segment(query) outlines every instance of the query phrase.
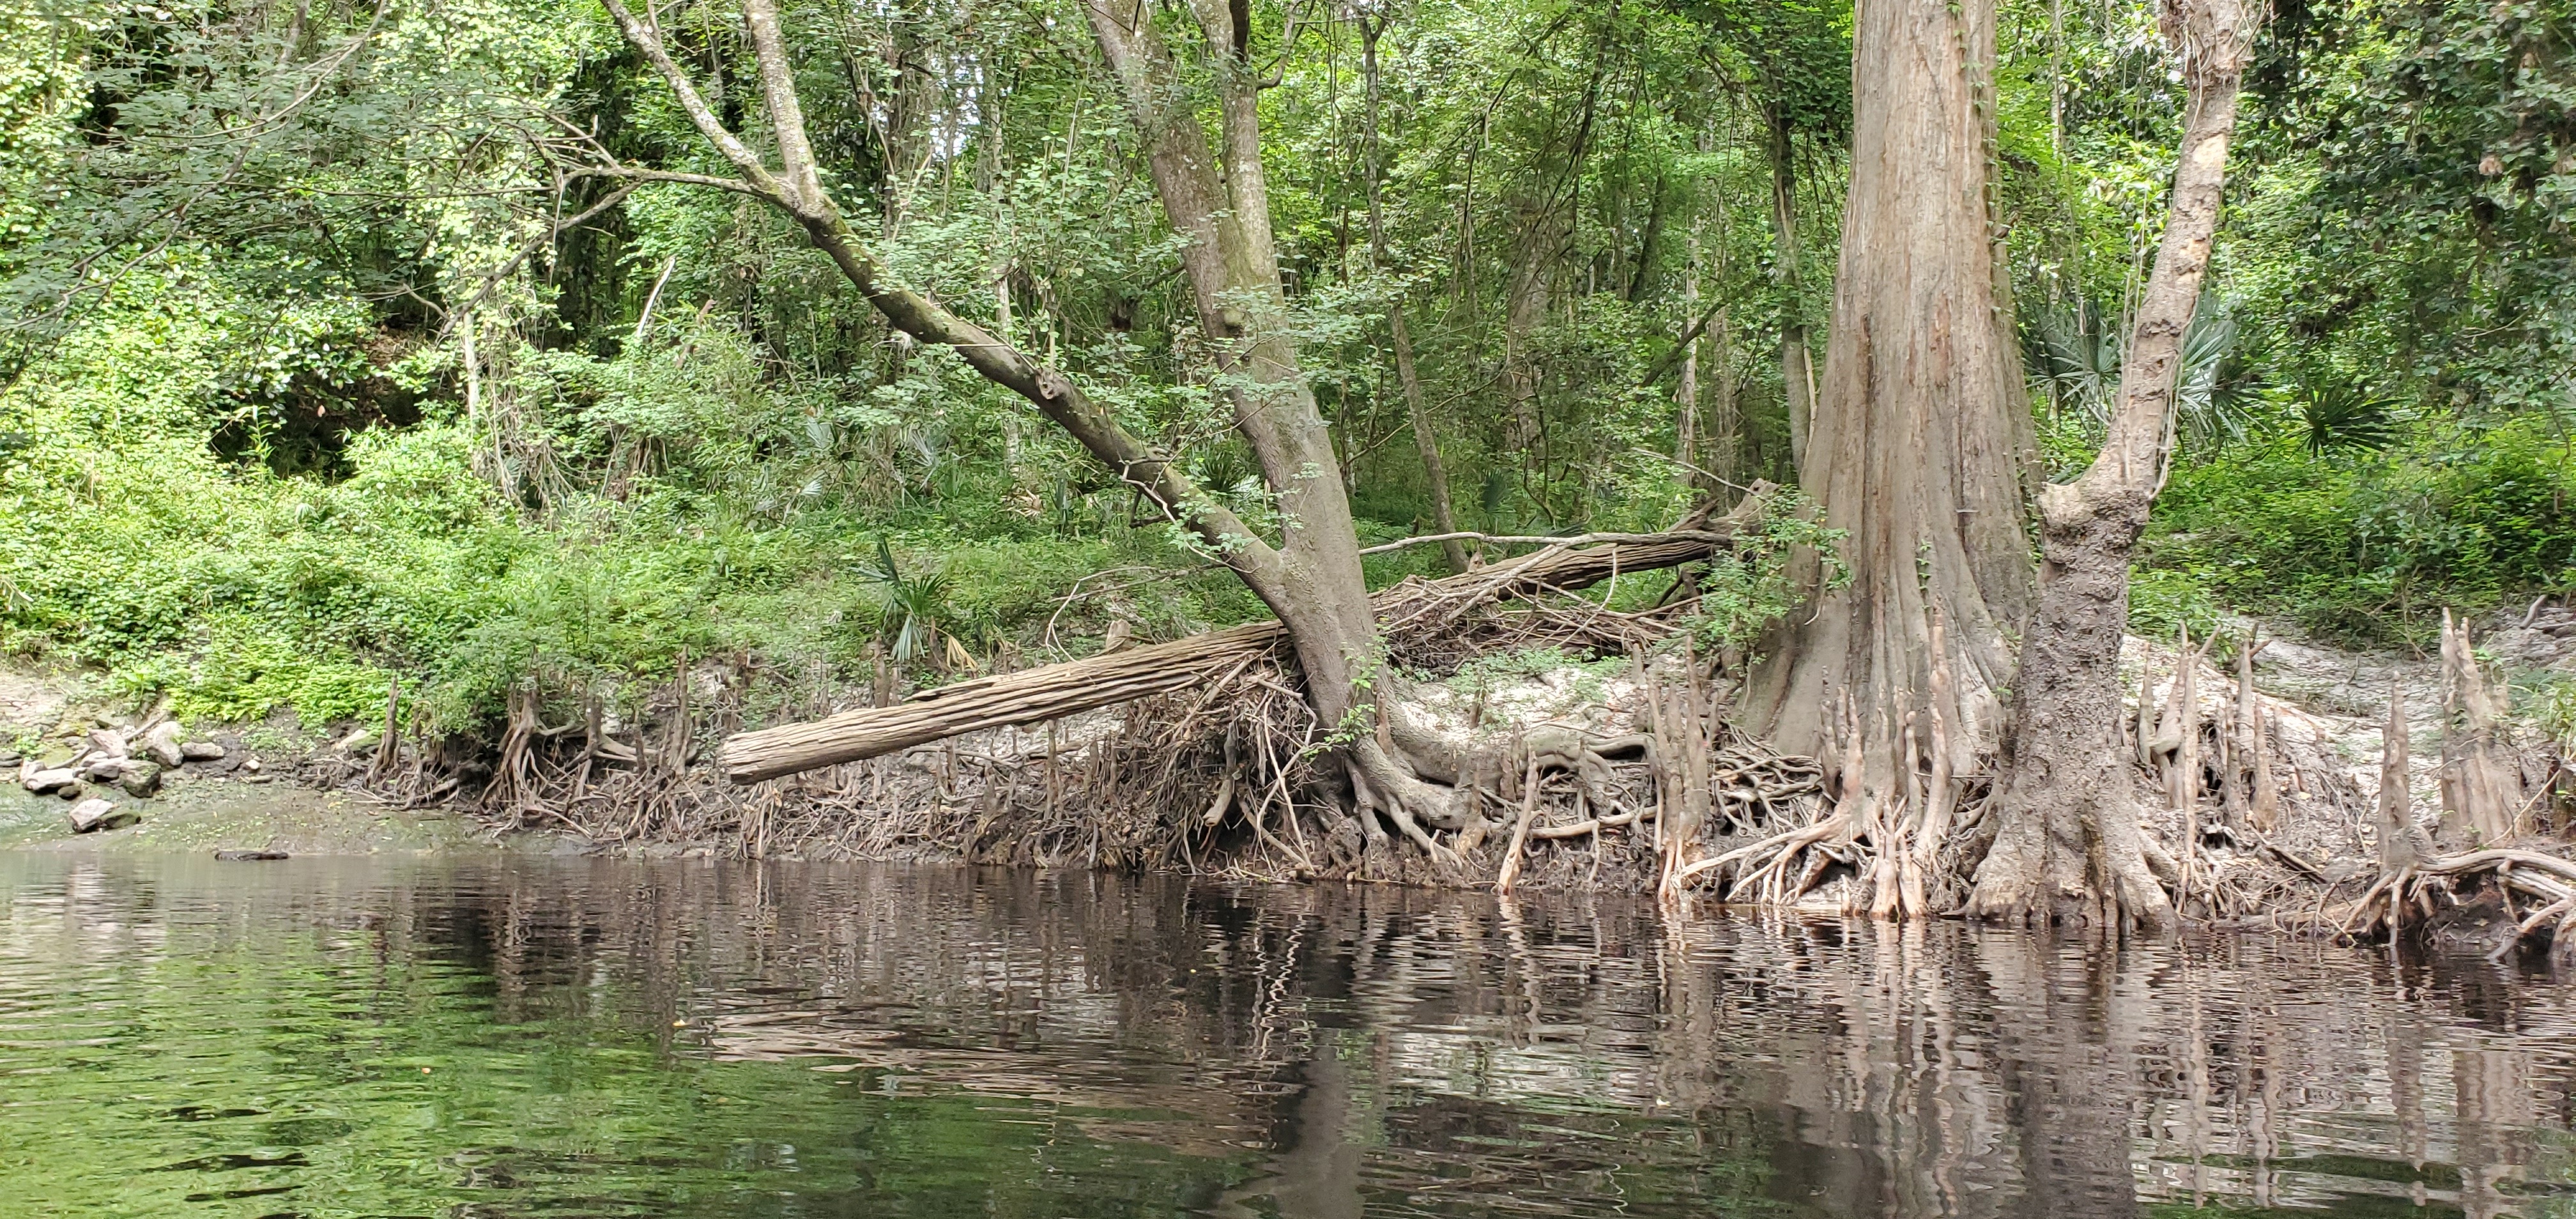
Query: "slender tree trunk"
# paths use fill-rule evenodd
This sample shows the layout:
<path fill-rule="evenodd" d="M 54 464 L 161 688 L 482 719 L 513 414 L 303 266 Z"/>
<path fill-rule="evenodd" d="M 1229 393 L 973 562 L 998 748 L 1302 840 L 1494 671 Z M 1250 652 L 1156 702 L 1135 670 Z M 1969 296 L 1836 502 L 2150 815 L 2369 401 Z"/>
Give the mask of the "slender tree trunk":
<path fill-rule="evenodd" d="M 1976 917 L 2167 924 L 2174 906 L 2143 860 L 2136 784 L 2120 746 L 2117 660 L 2126 623 L 2132 552 L 2169 467 L 2183 339 L 2198 302 L 2219 217 L 2226 154 L 2235 120 L 2238 87 L 2258 20 L 2240 0 L 2167 0 L 2161 22 L 2182 60 L 2189 98 L 2163 241 L 2126 348 L 2119 404 L 2102 451 L 2077 481 L 2045 487 L 2040 495 L 2045 557 L 2038 605 L 2023 636 L 2012 732 L 2006 742 L 1998 784 L 1999 837 L 1979 868 L 1968 910 Z"/>
<path fill-rule="evenodd" d="M 2408 726 L 2404 715 L 2403 686 L 2393 671 L 2390 677 L 2390 703 L 2383 731 L 2383 755 L 2379 787 L 2375 803 L 2375 838 L 2377 859 L 2384 874 L 2395 874 L 2430 861 L 2435 853 L 2429 838 L 2415 822 L 2412 809 Z"/>
<path fill-rule="evenodd" d="M 1434 425 L 1427 410 L 1401 301 L 1390 309 L 1391 338 L 1401 390 L 1405 397 L 1411 429 L 1426 478 L 1436 531 L 1443 534 L 1458 532 L 1450 488 Z M 1439 543 L 1444 560 L 1452 574 L 1467 571 L 1471 562 L 1463 541 L 1451 538 Z"/>
<path fill-rule="evenodd" d="M 1412 432 L 1431 499 L 1436 532 L 1445 534 L 1457 532 L 1450 488 L 1435 429 L 1426 407 L 1404 312 L 1403 300 L 1391 302 L 1389 317 L 1391 343 Z M 1382 193 L 1384 169 L 1380 141 L 1381 82 L 1376 51 L 1385 18 L 1361 18 L 1364 75 L 1367 92 L 1366 117 L 1367 200 L 1372 269 L 1383 269 L 1386 256 Z M 1463 541 L 1452 539 L 1441 542 L 1442 555 L 1452 574 L 1467 571 L 1470 562 Z"/>
<path fill-rule="evenodd" d="M 893 75 L 890 92 L 883 98 L 884 118 L 879 132 L 884 171 L 880 202 L 882 239 L 890 245 L 900 239 L 930 155 L 930 123 L 941 92 L 925 60 L 929 52 L 919 35 L 920 14 L 908 5 L 897 5 L 884 10 L 885 36 L 880 51 Z M 883 374 L 889 382 L 903 377 L 916 339 L 897 327 L 888 337 Z"/>
<path fill-rule="evenodd" d="M 1696 334 L 1688 335 L 1678 394 L 1677 457 L 1690 471 L 1691 486 L 1712 492 L 1735 478 L 1737 450 L 1728 309 L 1722 304 Z M 1726 282 L 1725 210 L 1723 196 L 1706 187 L 1704 198 L 1692 202 L 1683 297 L 1685 317 L 1699 318 L 1704 277 L 1714 276 L 1714 290 L 1723 294 Z M 1696 137 L 1696 150 L 1705 155 L 1713 149 L 1714 133 L 1710 124 L 1703 123 Z M 1707 237 L 1709 211 L 1716 213 L 1719 232 L 1715 259 L 1710 258 Z M 1715 381 L 1714 411 L 1703 409 L 1704 383 Z"/>
<path fill-rule="evenodd" d="M 1720 307 L 1704 336 L 1706 376 L 1712 384 L 1704 419 L 1703 465 L 1710 473 L 1730 483 L 1741 481 L 1747 463 L 1734 362 L 1730 308 Z"/>
<path fill-rule="evenodd" d="M 931 121 L 940 101 L 940 86 L 928 63 L 929 50 L 924 44 L 918 27 L 921 17 L 910 5 L 898 5 L 885 10 L 886 38 L 882 51 L 894 76 L 892 89 L 885 99 L 885 115 L 881 135 L 886 177 L 882 216 L 885 240 L 891 241 L 899 237 L 931 156 Z"/>
<path fill-rule="evenodd" d="M 1532 339 L 1549 306 L 1551 264 L 1557 252 L 1549 213 L 1525 214 L 1521 261 L 1512 273 L 1506 302 L 1503 381 L 1510 412 L 1506 444 L 1527 466 L 1534 464 L 1542 430 L 1539 397 L 1539 373 L 1530 351 Z"/>
<path fill-rule="evenodd" d="M 1826 524 L 1849 534 L 1841 548 L 1851 579 L 1777 631 L 1747 693 L 1747 719 L 1791 752 L 1818 753 L 1828 734 L 1827 711 L 1848 693 L 1863 723 L 1922 724 L 1933 669 L 1931 618 L 1938 613 L 1951 676 L 1940 713 L 1956 755 L 1951 774 L 1975 774 L 1974 754 L 1996 738 L 2011 659 L 2004 633 L 2030 602 L 2032 575 L 2021 520 L 2021 468 L 2030 443 L 2016 343 L 1990 234 L 1988 177 L 1995 25 L 1992 0 L 1876 0 L 1857 9 L 1852 175 L 1823 381 L 1799 480 L 1820 503 Z M 1894 791 L 1894 750 L 1875 749 L 1870 759 L 1872 791 Z"/>
<path fill-rule="evenodd" d="M 1695 471 L 1699 468 L 1700 380 L 1700 345 L 1696 337 L 1690 339 L 1681 362 L 1676 391 L 1676 456 L 1683 465 L 1691 484 L 1696 485 L 1703 480 Z M 1703 254 L 1700 225 L 1696 219 L 1687 243 L 1688 255 L 1683 287 L 1684 315 L 1697 317 Z"/>
<path fill-rule="evenodd" d="M 1800 248 L 1795 215 L 1795 165 L 1785 109 L 1775 104 L 1766 114 L 1771 175 L 1771 203 L 1775 241 L 1774 273 L 1784 292 L 1786 305 L 1780 340 L 1780 366 L 1793 465 L 1802 469 L 1816 404 L 1816 379 L 1811 359 L 1801 293 Z"/>

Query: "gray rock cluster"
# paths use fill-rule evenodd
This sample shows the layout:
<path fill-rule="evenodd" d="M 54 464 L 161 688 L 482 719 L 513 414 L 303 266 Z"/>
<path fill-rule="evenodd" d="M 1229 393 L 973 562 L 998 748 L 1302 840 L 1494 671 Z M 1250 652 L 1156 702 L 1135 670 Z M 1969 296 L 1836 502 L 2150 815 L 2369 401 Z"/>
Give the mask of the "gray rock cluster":
<path fill-rule="evenodd" d="M 159 719 L 138 731 L 108 727 L 96 729 L 75 747 L 55 747 L 19 760 L 18 782 L 29 794 L 56 796 L 74 802 L 69 817 L 73 831 L 83 834 L 133 825 L 141 819 L 139 813 L 103 797 L 108 788 L 139 800 L 159 793 L 165 776 L 191 766 L 218 773 L 256 765 L 256 760 L 211 740 L 188 740 L 177 722 Z"/>

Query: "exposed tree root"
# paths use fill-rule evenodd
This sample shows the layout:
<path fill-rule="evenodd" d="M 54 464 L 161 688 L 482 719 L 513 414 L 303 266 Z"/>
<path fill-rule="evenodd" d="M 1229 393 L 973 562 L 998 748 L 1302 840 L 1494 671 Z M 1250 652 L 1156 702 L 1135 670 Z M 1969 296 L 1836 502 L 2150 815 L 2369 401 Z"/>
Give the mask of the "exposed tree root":
<path fill-rule="evenodd" d="M 496 749 L 407 735 L 316 778 L 364 784 L 384 799 L 469 806 L 496 830 L 558 830 L 615 850 L 836 858 L 938 857 L 1007 864 L 1173 870 L 1254 878 L 1621 891 L 1848 916 L 1927 917 L 1974 912 L 1968 880 L 1995 853 L 2031 849 L 1999 826 L 1980 760 L 1957 766 L 1945 725 L 1927 716 L 1893 722 L 1840 707 L 1831 757 L 1780 756 L 1729 725 L 1727 700 L 1740 675 L 1693 651 L 1679 629 L 1687 603 L 1622 614 L 1575 596 L 1456 606 L 1454 588 L 1426 585 L 1403 604 L 1389 647 L 1405 673 L 1404 713 L 1354 729 L 1317 720 L 1290 665 L 1275 652 L 1246 653 L 1199 686 L 1030 728 L 999 728 L 746 788 L 727 783 L 709 757 L 753 697 L 789 684 L 740 658 L 701 660 L 674 674 L 620 720 L 596 697 L 515 693 Z M 2186 680 L 2203 651 L 2188 648 L 2170 676 L 2149 664 L 2104 772 L 2082 785 L 2126 802 L 2112 822 L 2136 827 L 2124 883 L 2146 888 L 2084 914 L 2089 922 L 2162 901 L 2184 921 L 2355 936 L 2463 936 L 2451 924 L 2477 913 L 2481 952 L 2548 943 L 2562 960 L 2576 951 L 2576 869 L 2545 839 L 2441 855 L 2411 816 L 2400 714 L 2378 814 L 2325 752 L 2328 742 L 2210 670 Z M 1506 695 L 1467 695 L 1429 680 L 1478 656 L 1537 647 L 1622 660 L 1614 676 L 1557 674 Z M 2563 830 L 2564 807 L 2529 796 L 2534 833 Z M 2053 911 L 2063 895 L 2043 886 L 2012 900 Z M 1345 760 L 1373 752 L 1396 781 Z M 813 710 L 767 705 L 769 719 Z M 2076 841 L 2068 859 L 2104 848 Z"/>
<path fill-rule="evenodd" d="M 2493 936 L 2489 957 L 2500 958 L 2526 943 L 2546 944 L 2557 963 L 2576 964 L 2576 862 L 2531 850 L 2487 849 L 2413 863 L 2380 872 L 2337 924 L 2337 933 L 2346 938 L 2394 938 L 2419 930 L 2462 904 L 2461 897 L 2483 885 L 2495 893 L 2511 923 L 2509 935 Z M 2534 903 L 2526 912 L 2511 905 L 2514 893 L 2523 894 Z"/>

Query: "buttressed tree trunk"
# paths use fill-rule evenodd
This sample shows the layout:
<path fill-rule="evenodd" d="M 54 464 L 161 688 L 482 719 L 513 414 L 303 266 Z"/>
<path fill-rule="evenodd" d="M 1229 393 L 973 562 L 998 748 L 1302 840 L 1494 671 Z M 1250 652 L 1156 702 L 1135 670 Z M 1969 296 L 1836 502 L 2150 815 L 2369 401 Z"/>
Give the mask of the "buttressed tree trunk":
<path fill-rule="evenodd" d="M 1863 723 L 1905 724 L 1933 687 L 1931 615 L 1939 614 L 1953 677 L 1942 694 L 1955 774 L 1973 773 L 1972 752 L 1996 737 L 2011 658 L 2003 633 L 2027 609 L 2033 582 L 2021 520 L 2023 460 L 2031 445 L 2020 367 L 1989 209 L 1994 11 L 1992 0 L 1871 0 L 1858 6 L 1855 30 L 1852 172 L 1823 380 L 1800 467 L 1801 485 L 1819 501 L 1828 526 L 1849 532 L 1842 548 L 1852 579 L 1774 634 L 1748 695 L 1748 719 L 1785 750 L 1824 754 L 1830 712 L 1848 692 Z M 1883 792 L 1893 749 L 1872 748 L 1869 762 Z"/>
<path fill-rule="evenodd" d="M 2117 662 L 2127 618 L 2131 555 L 2168 470 L 2175 429 L 2175 395 L 2185 335 L 2198 303 L 2217 226 L 2227 151 L 2235 120 L 2238 88 L 2259 18 L 2246 0 L 2166 0 L 2159 22 L 2182 60 L 2188 100 L 2166 229 L 2127 344 L 2118 405 L 2103 448 L 2078 480 L 2041 489 L 2044 559 L 2038 604 L 2023 638 L 2012 723 L 2000 771 L 1999 835 L 1978 871 L 1968 912 L 1987 918 L 2165 924 L 2174 907 L 2143 859 L 2135 779 L 2121 747 Z"/>

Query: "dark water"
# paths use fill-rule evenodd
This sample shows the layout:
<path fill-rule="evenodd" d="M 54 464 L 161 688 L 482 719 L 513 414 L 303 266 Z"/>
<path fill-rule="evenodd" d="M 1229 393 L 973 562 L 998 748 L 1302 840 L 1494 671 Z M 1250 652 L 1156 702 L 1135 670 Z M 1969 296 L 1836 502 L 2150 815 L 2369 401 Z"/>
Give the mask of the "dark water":
<path fill-rule="evenodd" d="M 2478 964 L 2438 966 L 2293 941 L 2243 940 L 2098 953 L 2025 935 L 1711 917 L 1672 926 L 1623 903 L 1534 903 L 1404 891 L 1219 889 L 1076 875 L 816 867 L 325 861 L 250 864 L 0 855 L 0 1214 L 110 1216 L 1273 1216 L 1590 1214 L 1795 1216 L 2259 1214 L 2576 1216 L 2576 989 Z"/>

